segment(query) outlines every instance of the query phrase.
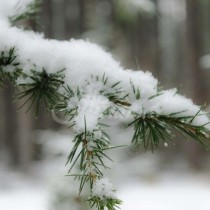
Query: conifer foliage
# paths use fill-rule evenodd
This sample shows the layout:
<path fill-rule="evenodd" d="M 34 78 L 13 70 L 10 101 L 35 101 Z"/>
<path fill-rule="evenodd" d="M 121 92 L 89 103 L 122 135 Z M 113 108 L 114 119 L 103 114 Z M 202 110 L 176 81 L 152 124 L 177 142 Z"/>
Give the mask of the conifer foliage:
<path fill-rule="evenodd" d="M 194 105 L 191 100 L 178 94 L 176 89 L 163 90 L 159 87 L 158 82 L 149 72 L 126 70 L 106 52 L 100 47 L 95 44 L 82 40 L 61 41 L 45 39 L 42 34 L 16 27 L 15 21 L 33 16 L 37 10 L 37 2 L 32 0 L 2 0 L 0 11 L 0 84 L 3 88 L 5 78 L 9 78 L 18 90 L 17 99 L 25 99 L 24 105 L 28 109 L 34 104 L 36 108 L 36 115 L 38 115 L 40 104 L 44 103 L 46 109 L 51 110 L 58 122 L 66 124 L 74 130 L 75 136 L 73 141 L 74 145 L 67 158 L 67 164 L 69 168 L 68 176 L 72 176 L 81 183 L 78 190 L 81 194 L 84 186 L 88 186 L 90 190 L 90 195 L 87 199 L 91 207 L 95 207 L 99 210 L 114 210 L 119 207 L 121 201 L 117 198 L 115 189 L 110 181 L 104 175 L 104 171 L 109 169 L 107 160 L 112 161 L 107 152 L 111 149 L 120 149 L 121 145 L 112 145 L 112 140 L 105 128 L 107 119 L 112 119 L 126 124 L 125 129 L 132 126 L 133 134 L 131 141 L 135 148 L 153 149 L 169 142 L 173 136 L 174 130 L 206 146 L 209 141 L 210 126 L 208 117 L 201 107 Z"/>

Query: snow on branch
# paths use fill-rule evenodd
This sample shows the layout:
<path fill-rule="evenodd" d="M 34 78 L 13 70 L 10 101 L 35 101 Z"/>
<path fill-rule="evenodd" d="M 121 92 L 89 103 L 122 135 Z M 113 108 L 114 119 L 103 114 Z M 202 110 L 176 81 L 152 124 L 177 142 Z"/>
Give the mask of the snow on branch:
<path fill-rule="evenodd" d="M 69 175 L 74 176 L 80 181 L 80 193 L 87 182 L 90 187 L 90 197 L 89 202 L 91 206 L 95 206 L 100 210 L 108 209 L 113 210 L 121 203 L 115 196 L 112 184 L 104 176 L 104 170 L 109 169 L 104 159 L 112 160 L 105 152 L 110 149 L 114 149 L 119 146 L 112 146 L 112 141 L 104 128 L 107 119 L 114 119 L 133 127 L 134 133 L 132 141 L 135 147 L 142 146 L 146 149 L 156 147 L 167 142 L 171 139 L 173 131 L 176 130 L 202 144 L 209 140 L 210 123 L 206 113 L 189 99 L 178 94 L 176 89 L 163 90 L 159 87 L 158 82 L 149 72 L 137 71 L 125 69 L 113 59 L 112 55 L 99 46 L 88 41 L 71 39 L 67 41 L 60 41 L 49 39 L 45 39 L 43 34 L 25 30 L 12 25 L 10 17 L 27 17 L 20 14 L 32 14 L 26 11 L 32 9 L 33 0 L 1 0 L 0 17 L 0 85 L 2 86 L 5 78 L 10 78 L 14 85 L 19 91 L 17 98 L 26 100 L 22 106 L 28 104 L 28 108 L 35 104 L 37 115 L 41 104 L 43 101 L 47 109 L 52 110 L 59 122 L 66 121 L 72 126 L 75 132 L 74 145 L 69 155 L 67 164 L 71 164 Z M 79 165 L 79 172 L 72 173 L 75 165 Z"/>

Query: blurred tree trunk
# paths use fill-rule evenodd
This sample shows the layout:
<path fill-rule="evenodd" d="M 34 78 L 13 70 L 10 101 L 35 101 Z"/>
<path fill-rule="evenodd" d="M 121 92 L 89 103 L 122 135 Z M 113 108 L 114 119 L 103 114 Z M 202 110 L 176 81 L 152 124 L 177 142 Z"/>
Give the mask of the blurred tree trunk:
<path fill-rule="evenodd" d="M 201 56 L 201 50 L 202 52 L 201 45 L 201 12 L 200 7 L 199 0 L 187 0 L 186 2 L 187 14 L 187 18 L 186 22 L 187 26 L 187 68 L 186 73 L 183 78 L 185 83 L 184 83 L 187 88 L 188 92 L 188 96 L 190 96 L 196 103 L 200 104 L 204 104 L 204 100 L 203 95 L 205 91 L 203 80 L 203 73 L 199 65 L 199 60 Z M 193 167 L 199 169 L 202 165 L 202 156 L 204 149 L 200 147 L 195 143 L 190 144 L 186 144 L 188 151 L 189 156 L 188 157 L 191 162 Z"/>
<path fill-rule="evenodd" d="M 138 19 L 138 23 L 134 30 L 133 35 L 134 33 L 134 38 L 132 42 L 134 51 L 134 55 L 137 57 L 140 68 L 141 69 L 145 71 L 151 71 L 156 77 L 159 73 L 158 68 L 159 68 L 159 64 L 158 59 L 159 53 L 158 53 L 160 49 L 158 43 L 158 24 L 157 17 L 154 13 L 154 16 L 150 17 L 139 15 Z"/>
<path fill-rule="evenodd" d="M 3 90 L 0 89 L 0 159 L 4 157 L 2 156 L 4 152 L 5 148 L 5 122 L 4 124 L 5 120 L 4 100 L 3 91 Z"/>
<path fill-rule="evenodd" d="M 202 28 L 202 50 L 201 54 L 202 56 L 208 54 L 210 54 L 210 26 L 209 22 L 210 18 L 210 1 L 202 0 L 201 1 L 201 6 L 202 14 L 201 12 L 202 22 L 201 24 Z M 209 92 L 210 88 L 210 68 L 202 68 L 203 74 L 203 80 L 205 87 L 205 92 L 203 95 L 207 104 L 208 106 L 210 103 L 210 96 Z M 201 65 L 200 67 L 202 67 Z"/>
<path fill-rule="evenodd" d="M 203 80 L 203 73 L 199 65 L 199 60 L 201 56 L 202 48 L 202 39 L 201 41 L 202 35 L 201 33 L 202 31 L 201 25 L 202 26 L 200 3 L 199 5 L 199 0 L 188 0 L 186 1 L 187 5 L 187 45 L 188 53 L 187 51 L 188 59 L 187 57 L 188 65 L 188 69 L 187 73 L 186 78 L 185 78 L 188 84 L 188 86 L 191 91 L 190 96 L 197 102 L 195 103 L 203 104 L 204 102 L 203 95 L 205 91 Z"/>
<path fill-rule="evenodd" d="M 78 0 L 79 6 L 79 30 L 80 34 L 84 33 L 86 26 L 85 18 L 86 16 L 86 7 L 87 1 L 89 4 L 88 0 Z"/>
<path fill-rule="evenodd" d="M 158 15 L 159 18 L 158 23 L 158 38 L 160 49 L 160 54 L 159 58 L 160 66 L 159 77 L 160 81 L 164 82 L 165 87 L 171 86 L 174 81 L 175 71 L 174 71 L 176 67 L 175 59 L 175 47 L 175 24 L 171 16 L 171 14 L 165 12 L 165 8 L 164 10 L 162 4 L 164 4 L 165 0 L 159 0 L 158 9 L 159 14 Z"/>
<path fill-rule="evenodd" d="M 136 18 L 131 21 L 133 22 L 120 22 L 116 16 L 118 15 L 114 11 L 113 15 L 115 15 L 115 34 L 119 34 L 116 38 L 115 43 L 116 46 L 118 42 L 122 41 L 121 51 L 126 51 L 125 53 L 119 52 L 119 54 L 125 55 L 125 61 L 122 61 L 123 65 L 124 65 L 137 70 L 141 69 L 146 71 L 147 70 L 153 72 L 157 77 L 158 73 L 159 62 L 158 59 L 158 53 L 159 49 L 157 36 L 158 32 L 157 21 L 157 16 L 155 15 L 150 17 L 143 14 L 139 14 Z"/>
<path fill-rule="evenodd" d="M 53 33 L 53 29 L 52 24 L 53 19 L 52 4 L 52 0 L 46 0 L 42 1 L 42 11 L 41 18 L 44 26 L 44 30 L 46 37 L 52 37 Z"/>
<path fill-rule="evenodd" d="M 153 71 L 154 74 L 157 75 L 157 66 L 158 68 L 157 59 L 158 52 L 157 37 L 157 23 L 155 20 L 155 16 L 150 18 L 139 16 L 138 23 L 137 27 L 135 27 L 133 43 L 134 55 L 136 55 L 138 59 L 138 61 L 140 65 L 140 69 L 146 70 Z"/>
<path fill-rule="evenodd" d="M 32 110 L 26 113 L 25 109 L 23 108 L 17 112 L 17 122 L 16 120 L 17 125 L 17 129 L 18 149 L 19 163 L 20 167 L 23 171 L 27 171 L 28 170 L 34 155 L 33 154 L 33 141 L 32 143 L 33 137 L 33 120 L 35 119 L 32 119 Z M 16 110 L 22 105 L 23 101 L 18 101 L 18 103 L 16 103 Z"/>
<path fill-rule="evenodd" d="M 10 83 L 8 82 L 4 88 L 4 108 L 5 106 L 4 112 L 5 118 L 4 122 L 5 134 L 5 140 L 4 138 L 6 149 L 9 155 L 9 161 L 11 165 L 16 166 L 19 164 L 19 156 L 18 152 L 19 144 L 19 139 L 17 133 L 17 118 L 16 107 L 14 103 L 12 103 L 13 99 L 12 97 L 14 92 L 14 91 Z"/>
<path fill-rule="evenodd" d="M 9 161 L 10 165 L 21 168 L 22 170 L 27 171 L 28 168 L 32 159 L 33 154 L 32 147 L 32 143 L 30 140 L 32 133 L 32 125 L 31 116 L 28 112 L 27 115 L 24 110 L 17 112 L 20 103 L 13 103 L 14 90 L 11 84 L 8 82 L 4 90 L 4 94 L 3 99 L 4 103 L 2 106 L 4 107 L 3 112 L 4 120 L 3 127 L 5 134 L 1 133 L 1 137 L 3 137 L 2 141 L 5 148 L 7 154 L 6 157 L 9 157 Z"/>

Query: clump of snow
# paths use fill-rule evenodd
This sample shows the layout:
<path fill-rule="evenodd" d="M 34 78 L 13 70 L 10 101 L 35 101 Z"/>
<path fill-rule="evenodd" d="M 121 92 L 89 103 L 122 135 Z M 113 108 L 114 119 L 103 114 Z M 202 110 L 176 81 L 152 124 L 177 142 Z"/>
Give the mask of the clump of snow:
<path fill-rule="evenodd" d="M 98 119 L 102 116 L 104 111 L 110 106 L 110 102 L 109 101 L 106 97 L 98 95 L 88 95 L 86 96 L 80 100 L 78 107 L 78 114 L 76 118 L 75 119 L 76 128 L 78 131 L 83 130 L 83 132 L 85 127 L 87 131 L 92 131 L 96 128 L 98 123 Z"/>
<path fill-rule="evenodd" d="M 140 70 L 136 71 L 135 71 L 128 69 L 126 70 L 122 70 L 124 71 L 120 72 L 120 78 L 123 84 L 123 87 L 124 87 L 129 91 L 130 89 L 130 95 L 128 96 L 132 97 L 131 100 L 134 100 L 135 97 L 133 95 L 133 90 L 131 86 L 132 85 L 134 85 L 135 88 L 139 88 L 140 91 L 140 95 L 141 99 L 148 98 L 156 94 L 157 92 L 157 88 L 158 82 L 156 78 L 150 73 L 152 72 L 144 72 Z M 129 86 L 124 86 L 124 84 L 128 83 L 129 80 Z"/>
<path fill-rule="evenodd" d="M 114 199 L 116 198 L 115 191 L 113 187 L 113 185 L 107 178 L 103 178 L 101 179 L 96 181 L 93 186 L 92 192 L 92 196 L 94 196 L 98 197 L 102 199 L 107 198 L 114 198 Z"/>
<path fill-rule="evenodd" d="M 210 129 L 210 126 L 206 123 L 210 122 L 205 112 L 201 111 L 201 108 L 193 103 L 192 100 L 185 97 L 176 93 L 177 89 L 170 89 L 172 90 L 163 91 L 163 94 L 160 95 L 156 97 L 151 100 L 154 105 L 153 109 L 156 113 L 164 115 L 171 115 L 171 114 L 175 117 L 192 117 L 185 121 L 193 125 L 201 126 L 207 124 L 206 128 Z"/>
<path fill-rule="evenodd" d="M 41 71 L 44 69 L 49 73 L 55 73 L 65 68 L 65 80 L 66 84 L 74 88 L 83 83 L 92 75 L 96 75 L 102 77 L 105 72 L 110 79 L 113 75 L 117 74 L 117 76 L 114 76 L 115 80 L 118 78 L 122 68 L 117 61 L 115 61 L 109 53 L 105 52 L 102 48 L 95 44 L 82 40 L 76 40 L 72 39 L 69 41 L 60 41 L 54 40 L 44 39 L 42 34 L 25 31 L 14 27 L 10 27 L 3 22 L 3 24 L 0 20 L 0 47 L 1 51 L 7 51 L 11 48 L 15 47 L 17 55 L 18 55 L 17 60 L 21 65 L 20 67 L 24 70 L 25 73 L 30 74 L 31 69 Z"/>
<path fill-rule="evenodd" d="M 184 122 L 197 126 L 201 126 L 205 125 L 206 129 L 210 130 L 209 119 L 206 112 L 202 111 L 201 112 L 201 107 L 198 106 L 193 103 L 192 100 L 185 97 L 179 94 L 177 94 L 177 90 L 176 89 L 172 89 L 170 90 L 166 90 L 159 93 L 159 95 L 154 96 L 150 98 L 141 98 L 138 100 L 134 100 L 130 109 L 134 112 L 139 114 L 139 115 L 143 116 L 150 113 L 155 113 L 161 115 L 177 117 L 186 117 L 186 121 Z"/>
<path fill-rule="evenodd" d="M 67 84 L 69 84 L 74 87 L 78 85 L 78 84 L 82 84 L 85 80 L 89 79 L 91 75 L 95 76 L 96 75 L 100 77 L 101 78 L 103 77 L 104 73 L 111 79 L 115 74 L 119 75 L 119 73 L 122 69 L 122 68 L 119 63 L 115 61 L 109 53 L 105 52 L 102 48 L 95 44 L 82 40 L 77 40 L 71 39 L 66 49 L 67 55 L 68 56 L 64 55 L 66 58 L 68 62 L 68 66 L 66 68 L 66 78 L 65 80 Z"/>

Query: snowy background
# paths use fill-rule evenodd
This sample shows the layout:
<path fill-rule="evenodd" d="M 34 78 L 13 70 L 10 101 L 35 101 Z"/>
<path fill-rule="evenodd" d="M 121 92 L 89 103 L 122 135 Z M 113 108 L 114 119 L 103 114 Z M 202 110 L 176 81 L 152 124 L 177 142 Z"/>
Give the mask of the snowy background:
<path fill-rule="evenodd" d="M 181 159 L 174 161 L 163 160 L 157 152 L 153 153 L 149 152 L 145 154 L 130 156 L 130 158 L 125 158 L 126 154 L 131 154 L 127 149 L 124 154 L 115 155 L 116 163 L 110 174 L 117 188 L 117 196 L 123 200 L 122 210 L 134 210 L 132 209 L 144 210 L 210 210 L 210 205 L 209 201 L 210 193 L 210 171 L 206 170 L 201 172 L 190 169 L 189 164 Z M 0 164 L 0 209 L 5 210 L 49 210 L 54 209 L 55 205 L 58 205 L 58 210 L 80 210 L 80 208 L 73 198 L 77 193 L 74 182 L 71 177 L 64 177 L 69 167 L 64 165 L 70 144 L 71 134 L 64 132 L 39 131 L 37 135 L 42 143 L 42 148 L 45 154 L 43 162 L 36 161 L 32 164 L 28 172 L 24 173 L 19 170 L 12 170 L 2 162 Z M 62 194 L 66 197 L 65 205 L 54 200 L 55 196 Z M 166 148 L 170 150 L 174 148 Z"/>

